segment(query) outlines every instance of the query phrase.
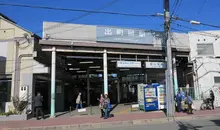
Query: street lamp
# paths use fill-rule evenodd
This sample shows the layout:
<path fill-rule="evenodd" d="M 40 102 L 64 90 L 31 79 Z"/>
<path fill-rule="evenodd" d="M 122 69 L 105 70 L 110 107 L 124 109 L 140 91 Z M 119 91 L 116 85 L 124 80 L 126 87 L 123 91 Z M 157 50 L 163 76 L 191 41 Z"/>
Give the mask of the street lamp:
<path fill-rule="evenodd" d="M 199 25 L 202 23 L 198 21 L 191 20 L 190 23 L 190 24 Z"/>
<path fill-rule="evenodd" d="M 170 16 L 171 19 L 179 20 L 183 21 L 188 22 L 191 24 L 196 25 L 203 25 L 201 22 L 193 20 L 186 20 L 176 16 Z M 156 16 L 164 16 L 164 14 L 160 13 L 156 13 Z"/>

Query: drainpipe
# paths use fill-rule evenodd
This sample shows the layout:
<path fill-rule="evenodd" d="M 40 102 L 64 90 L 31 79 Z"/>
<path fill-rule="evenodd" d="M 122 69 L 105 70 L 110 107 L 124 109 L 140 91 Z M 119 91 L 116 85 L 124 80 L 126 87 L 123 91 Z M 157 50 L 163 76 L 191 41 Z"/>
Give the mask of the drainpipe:
<path fill-rule="evenodd" d="M 15 52 L 15 62 L 14 67 L 15 65 L 14 69 L 15 67 L 14 72 L 14 95 L 12 96 L 16 97 L 14 96 L 19 96 L 20 84 L 19 86 L 20 77 L 21 67 L 20 69 L 21 60 L 22 58 L 27 57 L 36 57 L 37 53 L 35 52 L 31 54 L 23 54 L 19 55 L 19 43 L 16 39 L 15 44 L 16 49 Z"/>
<path fill-rule="evenodd" d="M 18 74 L 19 67 L 18 60 L 19 42 L 15 40 L 15 53 L 14 68 L 14 78 L 13 76 L 14 82 L 14 88 L 13 97 L 19 96 L 18 93 L 19 95 L 18 82 L 18 76 L 19 72 Z"/>
<path fill-rule="evenodd" d="M 19 66 L 20 62 L 19 58 L 20 60 L 19 56 L 20 58 L 19 53 L 19 40 L 18 42 L 17 38 L 25 38 L 23 37 L 17 37 L 12 40 L 15 42 L 15 49 L 14 64 L 14 68 L 12 72 L 12 74 L 14 70 L 14 74 L 13 78 L 14 82 L 13 94 L 14 98 L 15 96 L 19 96 L 19 80 L 20 68 Z M 29 44 L 29 41 L 28 42 Z"/>
<path fill-rule="evenodd" d="M 198 69 L 204 64 L 201 64 L 198 68 L 196 60 L 194 60 L 194 69 L 195 77 L 196 89 L 198 96 L 198 100 L 202 99 L 201 98 L 200 95 L 201 97 L 200 92 L 198 79 Z"/>
<path fill-rule="evenodd" d="M 33 54 L 22 54 L 18 56 L 16 64 L 15 63 L 16 68 L 15 72 L 16 80 L 15 79 L 16 83 L 15 82 L 16 86 L 14 89 L 14 91 L 19 97 L 19 93 L 20 87 L 19 88 L 20 84 L 19 86 L 20 77 L 21 67 L 20 69 L 21 63 L 21 59 L 27 57 L 33 57 Z"/>

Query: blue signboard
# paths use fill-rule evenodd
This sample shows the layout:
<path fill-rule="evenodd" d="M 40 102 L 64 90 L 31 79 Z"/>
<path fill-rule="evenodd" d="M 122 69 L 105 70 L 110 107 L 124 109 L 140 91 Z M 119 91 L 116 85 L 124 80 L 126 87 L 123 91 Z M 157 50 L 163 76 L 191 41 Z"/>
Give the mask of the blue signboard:
<path fill-rule="evenodd" d="M 105 26 L 97 26 L 96 33 L 96 41 L 101 42 L 107 42 L 122 43 L 147 44 L 153 44 L 153 32 L 152 32 L 148 30 L 137 29 L 121 28 Z"/>

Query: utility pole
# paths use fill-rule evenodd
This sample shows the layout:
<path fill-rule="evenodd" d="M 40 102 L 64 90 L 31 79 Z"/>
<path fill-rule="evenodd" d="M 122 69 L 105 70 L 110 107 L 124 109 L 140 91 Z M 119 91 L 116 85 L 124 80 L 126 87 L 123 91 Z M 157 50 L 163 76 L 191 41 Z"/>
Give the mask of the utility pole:
<path fill-rule="evenodd" d="M 172 52 L 170 40 L 169 35 L 170 35 L 169 31 L 170 33 L 170 9 L 169 4 L 170 4 L 169 0 L 164 0 L 164 31 L 165 37 L 164 41 L 166 46 L 167 59 L 167 79 L 166 88 L 167 106 L 167 116 L 169 117 L 173 117 L 174 115 L 174 101 L 173 86 L 172 69 Z"/>

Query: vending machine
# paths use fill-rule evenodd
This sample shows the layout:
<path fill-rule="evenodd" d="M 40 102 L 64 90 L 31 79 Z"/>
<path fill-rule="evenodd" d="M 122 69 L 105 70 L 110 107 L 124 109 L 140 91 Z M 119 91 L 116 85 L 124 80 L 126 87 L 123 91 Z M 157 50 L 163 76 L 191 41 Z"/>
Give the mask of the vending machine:
<path fill-rule="evenodd" d="M 144 88 L 144 110 L 147 111 L 153 111 L 158 110 L 158 102 L 159 104 L 158 100 L 157 87 L 160 85 L 158 84 L 153 84 L 151 85 L 146 85 Z"/>
<path fill-rule="evenodd" d="M 157 87 L 158 99 L 158 106 L 160 110 L 162 109 L 166 109 L 166 89 L 165 85 L 160 85 Z"/>
<path fill-rule="evenodd" d="M 137 87 L 138 101 L 140 111 L 141 110 L 145 110 L 145 106 L 144 103 L 145 105 L 144 101 L 145 103 L 144 98 L 144 89 L 146 85 L 147 87 L 147 84 L 138 84 Z"/>

